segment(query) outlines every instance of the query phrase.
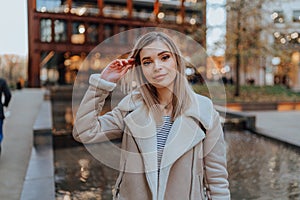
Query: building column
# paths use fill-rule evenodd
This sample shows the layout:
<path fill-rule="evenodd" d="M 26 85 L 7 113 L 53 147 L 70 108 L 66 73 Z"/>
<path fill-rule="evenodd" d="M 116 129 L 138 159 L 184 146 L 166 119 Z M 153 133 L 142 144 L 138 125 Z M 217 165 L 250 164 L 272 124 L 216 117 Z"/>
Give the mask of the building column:
<path fill-rule="evenodd" d="M 30 54 L 28 65 L 29 63 L 28 70 L 28 87 L 40 87 L 40 54 L 36 51 Z"/>
<path fill-rule="evenodd" d="M 133 6 L 133 2 L 132 1 L 134 0 L 127 0 L 127 6 L 128 14 L 128 18 L 132 18 Z"/>

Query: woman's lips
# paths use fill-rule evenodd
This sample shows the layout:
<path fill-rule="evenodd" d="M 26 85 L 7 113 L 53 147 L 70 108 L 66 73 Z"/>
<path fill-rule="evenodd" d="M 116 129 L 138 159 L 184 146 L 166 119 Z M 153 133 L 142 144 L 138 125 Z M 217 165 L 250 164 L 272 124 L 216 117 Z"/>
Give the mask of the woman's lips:
<path fill-rule="evenodd" d="M 157 80 L 161 80 L 165 78 L 166 74 L 162 74 L 154 76 L 154 79 Z"/>

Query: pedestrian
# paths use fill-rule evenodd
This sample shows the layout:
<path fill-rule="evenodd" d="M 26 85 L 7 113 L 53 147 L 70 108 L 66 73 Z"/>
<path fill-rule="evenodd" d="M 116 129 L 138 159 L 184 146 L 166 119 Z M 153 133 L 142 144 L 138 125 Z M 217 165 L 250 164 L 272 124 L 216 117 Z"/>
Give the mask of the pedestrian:
<path fill-rule="evenodd" d="M 1 152 L 1 145 L 3 138 L 3 125 L 5 117 L 4 111 L 4 107 L 8 107 L 8 105 L 10 101 L 11 97 L 11 93 L 9 88 L 7 84 L 5 79 L 4 78 L 0 78 L 0 94 L 1 99 L 0 104 L 0 154 Z M 2 98 L 3 96 L 4 98 L 4 99 Z"/>
<path fill-rule="evenodd" d="M 101 74 L 92 74 L 89 79 L 89 86 L 77 111 L 73 132 L 74 139 L 83 143 L 94 143 L 118 138 L 122 139 L 121 145 L 120 170 L 113 192 L 114 199 L 147 200 L 184 200 L 188 199 L 195 200 L 208 198 L 213 199 L 230 199 L 228 176 L 226 165 L 226 150 L 225 143 L 218 113 L 213 107 L 212 101 L 208 98 L 194 93 L 190 87 L 185 76 L 185 68 L 184 59 L 181 55 L 179 49 L 167 34 L 155 31 L 144 34 L 136 43 L 128 59 L 117 59 L 108 64 Z M 129 94 L 111 111 L 99 116 L 106 98 L 119 81 L 123 84 L 123 76 L 130 77 L 136 82 L 136 86 L 130 90 Z"/>

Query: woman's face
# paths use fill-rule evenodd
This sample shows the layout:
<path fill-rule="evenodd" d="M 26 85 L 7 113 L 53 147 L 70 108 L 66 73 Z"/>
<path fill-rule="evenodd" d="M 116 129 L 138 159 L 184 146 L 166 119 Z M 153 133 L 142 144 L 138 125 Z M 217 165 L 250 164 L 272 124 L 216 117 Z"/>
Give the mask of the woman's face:
<path fill-rule="evenodd" d="M 164 88 L 168 87 L 168 88 L 172 89 L 174 80 L 176 76 L 176 62 L 175 58 L 173 54 L 170 50 L 167 45 L 160 41 L 155 41 L 149 45 L 144 47 L 140 52 L 140 57 L 142 69 L 144 75 L 149 83 L 153 84 L 157 88 Z"/>

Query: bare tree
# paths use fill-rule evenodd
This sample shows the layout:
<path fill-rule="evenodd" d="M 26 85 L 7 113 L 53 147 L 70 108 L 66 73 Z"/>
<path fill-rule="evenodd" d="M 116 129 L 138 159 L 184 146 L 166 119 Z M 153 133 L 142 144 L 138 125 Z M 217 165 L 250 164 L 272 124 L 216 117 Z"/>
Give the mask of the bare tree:
<path fill-rule="evenodd" d="M 27 77 L 27 66 L 26 59 L 21 56 L 12 54 L 5 54 L 7 55 L 0 56 L 1 76 L 7 80 L 7 81 L 10 86 L 14 86 L 18 79 L 21 78 L 26 79 Z"/>
<path fill-rule="evenodd" d="M 265 56 L 270 54 L 274 49 L 270 47 L 270 43 L 267 38 L 262 37 L 262 31 L 271 32 L 274 24 L 272 20 L 267 20 L 265 14 L 270 12 L 270 10 L 265 10 L 265 7 L 263 6 L 266 2 L 270 3 L 274 0 L 228 0 L 226 6 L 227 13 L 226 54 L 226 62 L 230 64 L 235 70 L 235 96 L 239 96 L 241 83 L 245 83 L 250 80 L 252 83 L 259 77 L 259 73 L 264 69 Z"/>

